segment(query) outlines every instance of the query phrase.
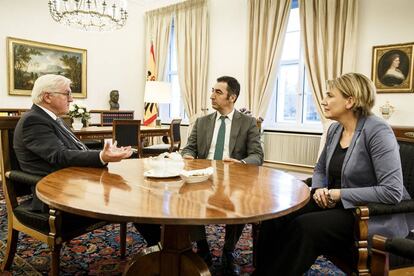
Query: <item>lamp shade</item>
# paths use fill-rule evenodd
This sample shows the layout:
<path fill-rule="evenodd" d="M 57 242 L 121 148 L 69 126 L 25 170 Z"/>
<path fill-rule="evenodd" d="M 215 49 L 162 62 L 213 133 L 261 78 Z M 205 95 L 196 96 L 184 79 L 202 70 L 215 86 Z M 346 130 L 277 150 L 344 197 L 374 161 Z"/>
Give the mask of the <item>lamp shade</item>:
<path fill-rule="evenodd" d="M 166 82 L 154 81 L 146 81 L 144 101 L 150 103 L 170 103 L 172 95 L 171 90 L 171 83 Z"/>

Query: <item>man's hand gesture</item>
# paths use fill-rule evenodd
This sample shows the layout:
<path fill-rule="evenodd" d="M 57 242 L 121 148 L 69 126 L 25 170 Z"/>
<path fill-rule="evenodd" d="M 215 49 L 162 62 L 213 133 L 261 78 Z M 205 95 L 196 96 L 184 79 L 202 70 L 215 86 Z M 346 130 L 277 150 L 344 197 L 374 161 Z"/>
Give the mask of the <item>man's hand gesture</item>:
<path fill-rule="evenodd" d="M 116 140 L 114 144 L 109 143 L 105 143 L 104 147 L 100 154 L 101 158 L 105 163 L 114 162 L 118 162 L 131 156 L 133 152 L 130 146 L 126 147 L 117 147 L 117 143 Z"/>

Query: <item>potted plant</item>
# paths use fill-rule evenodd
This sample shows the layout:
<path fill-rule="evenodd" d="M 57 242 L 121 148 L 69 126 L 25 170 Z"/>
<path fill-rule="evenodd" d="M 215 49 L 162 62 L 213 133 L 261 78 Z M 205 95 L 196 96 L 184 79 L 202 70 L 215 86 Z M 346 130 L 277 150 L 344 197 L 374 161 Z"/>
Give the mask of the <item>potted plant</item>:
<path fill-rule="evenodd" d="M 75 103 L 70 106 L 68 114 L 72 119 L 73 121 L 72 125 L 73 129 L 78 130 L 80 130 L 83 126 L 87 126 L 90 118 L 90 113 L 88 112 L 86 107 L 82 106 L 79 105 Z"/>

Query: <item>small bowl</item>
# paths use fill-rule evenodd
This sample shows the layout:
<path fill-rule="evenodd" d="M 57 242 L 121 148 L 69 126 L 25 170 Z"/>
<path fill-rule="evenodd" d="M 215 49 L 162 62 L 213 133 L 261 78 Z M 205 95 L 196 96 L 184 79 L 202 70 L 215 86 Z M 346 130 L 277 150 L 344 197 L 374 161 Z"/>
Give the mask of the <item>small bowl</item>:
<path fill-rule="evenodd" d="M 182 174 L 180 174 L 180 177 L 185 181 L 183 182 L 190 183 L 196 183 L 205 181 L 210 178 L 210 174 L 201 175 L 191 176 L 186 176 Z"/>

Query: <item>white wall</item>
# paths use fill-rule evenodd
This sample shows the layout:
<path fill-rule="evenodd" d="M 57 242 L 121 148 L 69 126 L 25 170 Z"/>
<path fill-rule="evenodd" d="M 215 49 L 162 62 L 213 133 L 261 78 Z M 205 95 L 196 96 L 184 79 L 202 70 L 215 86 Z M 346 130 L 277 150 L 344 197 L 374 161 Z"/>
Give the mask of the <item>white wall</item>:
<path fill-rule="evenodd" d="M 414 8 L 414 1 L 410 0 L 359 0 L 359 29 L 357 49 L 357 71 L 365 74 L 371 78 L 372 47 L 378 45 L 394 44 L 410 42 L 414 42 L 414 18 L 413 14 Z M 387 101 L 396 108 L 395 112 L 388 121 L 392 125 L 405 125 L 414 126 L 414 111 L 413 107 L 414 99 L 414 93 L 382 93 L 377 95 L 377 102 L 374 108 L 374 112 L 380 116 L 379 108 Z"/>
<path fill-rule="evenodd" d="M 131 109 L 136 111 L 135 116 L 141 118 L 143 109 L 144 65 L 146 54 L 144 48 L 144 10 L 156 8 L 168 4 L 167 0 L 141 2 L 137 1 L 129 1 L 129 16 L 127 24 L 123 29 L 108 33 L 99 33 L 83 32 L 65 27 L 53 21 L 48 12 L 47 0 L 0 0 L 0 107 L 26 108 L 31 105 L 30 97 L 9 96 L 7 90 L 7 74 L 6 41 L 7 36 L 87 49 L 88 53 L 88 97 L 83 101 L 92 109 L 108 109 L 109 91 L 117 88 L 120 92 L 120 101 L 121 109 Z M 210 55 L 208 85 L 212 86 L 219 75 L 230 75 L 236 77 L 242 85 L 242 94 L 236 104 L 237 108 L 245 105 L 245 70 L 247 43 L 247 0 L 209 0 L 210 31 Z M 414 17 L 411 13 L 414 9 L 414 0 L 359 0 L 360 8 L 356 71 L 371 76 L 372 46 L 377 45 L 410 42 L 414 42 Z M 414 113 L 411 107 L 414 100 L 414 93 L 378 94 L 378 99 L 374 111 L 379 114 L 378 107 L 388 101 L 397 109 L 388 122 L 395 125 L 414 125 Z M 172 0 L 172 4 L 180 1 Z"/>
<path fill-rule="evenodd" d="M 75 102 L 81 102 L 93 109 L 109 109 L 109 92 L 114 89 L 120 90 L 120 108 L 124 110 L 135 110 L 135 118 L 142 118 L 144 79 L 145 75 L 144 64 L 144 28 L 143 7 L 133 3 L 129 3 L 129 18 L 125 27 L 117 31 L 102 33 L 86 32 L 69 28 L 55 22 L 49 14 L 48 0 L 0 0 L 0 107 L 27 108 L 31 107 L 31 99 L 27 96 L 8 96 L 7 77 L 6 40 L 7 36 L 79 48 L 87 49 L 87 99 L 75 99 Z"/>
<path fill-rule="evenodd" d="M 242 85 L 242 94 L 236 105 L 242 108 L 245 104 L 245 93 L 247 38 L 247 0 L 210 0 L 210 52 L 209 75 L 209 84 L 214 85 L 216 77 L 223 75 L 230 75 L 236 77 Z M 412 13 L 414 9 L 414 0 L 359 0 L 359 6 L 357 56 L 356 71 L 371 77 L 372 46 L 378 45 L 414 42 L 414 17 Z M 414 111 L 412 107 L 414 102 L 414 93 L 382 93 L 377 95 L 377 102 L 373 111 L 380 116 L 379 107 L 387 101 L 397 109 L 388 122 L 393 125 L 414 125 Z"/>
<path fill-rule="evenodd" d="M 240 96 L 235 105 L 239 108 L 244 107 L 246 93 L 244 88 L 245 82 L 245 66 L 247 43 L 247 0 L 209 0 L 209 18 L 210 22 L 209 31 L 209 58 L 208 83 L 208 92 L 215 83 L 217 78 L 224 75 L 234 76 L 239 81 L 242 87 Z M 184 1 L 182 0 L 159 0 L 155 1 L 147 0 L 146 8 L 150 10 Z M 214 111 L 209 105 L 209 112 Z M 208 97 L 211 95 L 207 93 Z"/>
<path fill-rule="evenodd" d="M 244 107 L 246 102 L 245 78 L 247 53 L 247 0 L 210 0 L 209 6 L 210 24 L 210 50 L 209 59 L 210 57 L 208 84 L 210 88 L 216 83 L 216 79 L 221 76 L 226 75 L 235 77 L 241 83 L 241 89 L 240 96 L 236 103 L 236 108 Z M 209 113 L 213 109 L 209 107 Z M 209 97 L 211 93 L 207 93 Z"/>

